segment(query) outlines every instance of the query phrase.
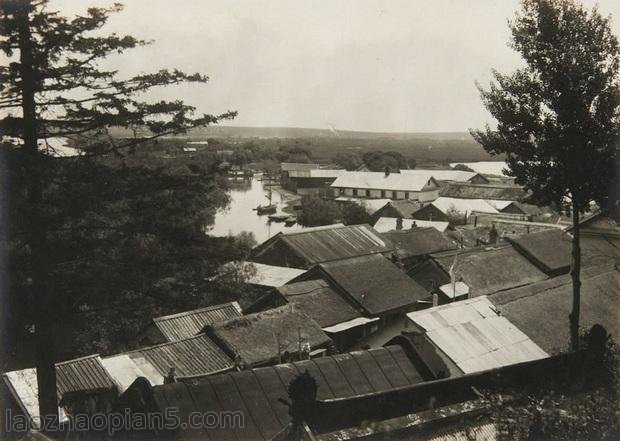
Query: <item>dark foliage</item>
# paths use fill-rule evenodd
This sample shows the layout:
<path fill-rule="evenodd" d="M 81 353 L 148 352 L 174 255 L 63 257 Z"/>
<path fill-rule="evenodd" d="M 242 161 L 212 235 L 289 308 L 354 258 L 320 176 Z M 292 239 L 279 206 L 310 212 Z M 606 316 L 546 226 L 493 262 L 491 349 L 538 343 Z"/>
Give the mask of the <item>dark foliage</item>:
<path fill-rule="evenodd" d="M 339 222 L 342 218 L 342 213 L 338 204 L 330 200 L 323 199 L 316 196 L 307 195 L 302 197 L 301 201 L 302 207 L 302 211 L 299 220 L 300 224 L 309 227 L 328 225 Z"/>

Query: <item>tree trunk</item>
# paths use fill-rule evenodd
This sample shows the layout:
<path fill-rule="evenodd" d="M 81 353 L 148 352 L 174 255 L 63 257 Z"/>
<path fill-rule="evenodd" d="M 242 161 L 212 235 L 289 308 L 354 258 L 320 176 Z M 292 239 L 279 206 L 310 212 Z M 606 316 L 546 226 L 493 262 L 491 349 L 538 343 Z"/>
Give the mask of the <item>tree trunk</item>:
<path fill-rule="evenodd" d="M 573 230 L 572 249 L 571 270 L 573 293 L 572 311 L 569 316 L 570 324 L 570 330 L 571 346 L 574 351 L 579 350 L 579 332 L 580 310 L 580 293 L 581 283 L 580 278 L 581 262 L 580 239 L 579 208 L 577 201 L 573 200 L 572 207 L 572 216 Z"/>
<path fill-rule="evenodd" d="M 54 351 L 54 330 L 55 310 L 49 285 L 47 282 L 49 265 L 48 256 L 48 249 L 42 214 L 44 156 L 38 151 L 38 127 L 35 98 L 37 81 L 35 77 L 32 38 L 29 20 L 31 1 L 24 1 L 16 15 L 18 20 L 19 32 L 20 66 L 23 121 L 22 134 L 25 148 L 28 153 L 26 170 L 28 182 L 28 197 L 29 211 L 26 222 L 27 234 L 27 242 L 31 252 L 32 272 L 32 285 L 35 313 L 36 365 L 40 416 L 54 423 L 58 420 L 58 406 Z"/>

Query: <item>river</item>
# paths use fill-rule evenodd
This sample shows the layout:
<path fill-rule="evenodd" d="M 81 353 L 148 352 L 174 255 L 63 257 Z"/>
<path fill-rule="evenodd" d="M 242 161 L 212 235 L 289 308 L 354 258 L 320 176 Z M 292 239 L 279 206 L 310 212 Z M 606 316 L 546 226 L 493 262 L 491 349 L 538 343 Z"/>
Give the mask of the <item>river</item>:
<path fill-rule="evenodd" d="M 303 229 L 298 223 L 288 227 L 283 223 L 269 222 L 267 215 L 259 215 L 253 209 L 259 205 L 268 203 L 267 196 L 268 191 L 264 187 L 263 182 L 254 178 L 248 181 L 231 181 L 230 198 L 230 206 L 225 210 L 221 210 L 216 214 L 213 227 L 207 233 L 211 235 L 216 236 L 236 235 L 244 231 L 253 233 L 257 243 L 261 243 L 281 231 L 289 231 Z M 275 189 L 272 193 L 272 202 L 278 206 L 278 213 L 282 211 L 284 202 L 282 197 Z"/>

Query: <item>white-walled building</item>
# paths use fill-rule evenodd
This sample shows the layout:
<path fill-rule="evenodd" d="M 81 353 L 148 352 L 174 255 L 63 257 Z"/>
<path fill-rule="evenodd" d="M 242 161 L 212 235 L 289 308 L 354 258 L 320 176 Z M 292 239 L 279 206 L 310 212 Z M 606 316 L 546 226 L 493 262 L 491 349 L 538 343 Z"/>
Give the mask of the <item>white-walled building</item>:
<path fill-rule="evenodd" d="M 429 203 L 435 200 L 439 195 L 440 186 L 432 176 L 395 173 L 371 172 L 346 172 L 339 176 L 331 186 L 335 197 L 380 198 L 396 200 L 406 199 Z"/>

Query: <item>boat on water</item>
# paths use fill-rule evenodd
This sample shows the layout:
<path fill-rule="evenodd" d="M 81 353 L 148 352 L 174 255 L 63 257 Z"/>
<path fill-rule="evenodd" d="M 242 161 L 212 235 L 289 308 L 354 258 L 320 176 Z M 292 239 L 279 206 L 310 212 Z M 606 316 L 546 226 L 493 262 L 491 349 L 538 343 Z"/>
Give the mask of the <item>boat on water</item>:
<path fill-rule="evenodd" d="M 284 220 L 285 226 L 290 226 L 294 225 L 297 221 L 297 217 L 295 216 L 290 216 L 290 215 Z"/>
<path fill-rule="evenodd" d="M 272 203 L 272 192 L 270 188 L 269 191 L 267 195 L 268 203 L 269 204 L 263 205 L 262 204 L 255 208 L 255 211 L 256 209 L 258 215 L 268 214 L 272 214 L 276 213 L 277 209 L 277 205 Z"/>
<path fill-rule="evenodd" d="M 269 220 L 276 222 L 285 222 L 290 216 L 289 214 L 285 213 L 278 213 L 276 214 L 270 214 L 268 217 Z"/>

